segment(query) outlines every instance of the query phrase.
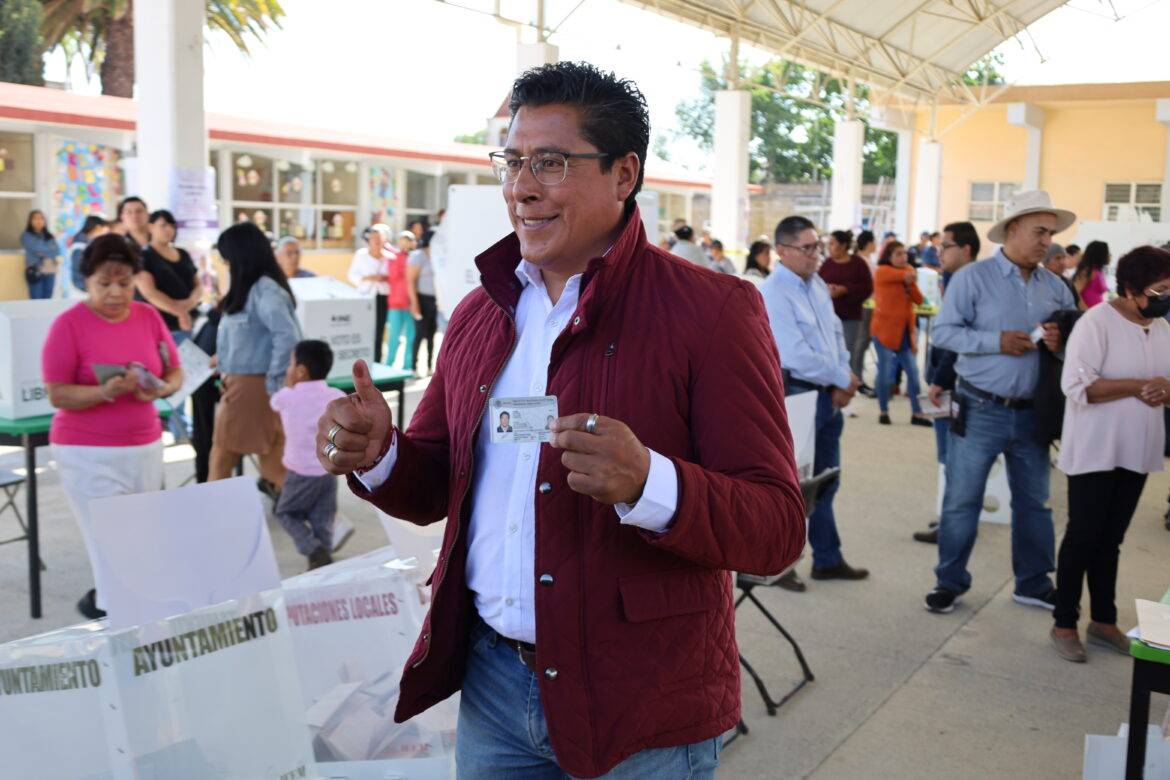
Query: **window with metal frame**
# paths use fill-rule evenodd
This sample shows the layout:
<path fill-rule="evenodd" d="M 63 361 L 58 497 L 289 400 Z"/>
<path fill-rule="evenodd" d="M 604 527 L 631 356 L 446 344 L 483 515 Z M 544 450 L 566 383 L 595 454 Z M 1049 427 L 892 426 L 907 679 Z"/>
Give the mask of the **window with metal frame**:
<path fill-rule="evenodd" d="M 1021 187 L 1021 182 L 971 182 L 970 187 L 968 218 L 971 222 L 995 222 L 1002 218 L 1004 213 L 1004 206 Z"/>
<path fill-rule="evenodd" d="M 1105 184 L 1104 201 L 1102 219 L 1108 221 L 1156 222 L 1161 220 L 1162 212 L 1161 204 L 1162 190 L 1162 183 L 1112 182 Z"/>

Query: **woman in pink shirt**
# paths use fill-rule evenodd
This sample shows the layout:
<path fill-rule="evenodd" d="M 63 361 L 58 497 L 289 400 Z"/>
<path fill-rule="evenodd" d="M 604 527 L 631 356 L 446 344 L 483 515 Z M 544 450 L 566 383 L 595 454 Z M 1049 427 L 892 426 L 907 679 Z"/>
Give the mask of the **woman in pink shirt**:
<path fill-rule="evenodd" d="M 1120 258 L 1116 273 L 1119 298 L 1088 310 L 1076 323 L 1066 346 L 1061 386 L 1067 396 L 1058 467 L 1068 475 L 1069 522 L 1058 555 L 1056 600 L 1051 638 L 1059 657 L 1080 663 L 1087 660 L 1076 629 L 1083 582 L 1087 574 L 1091 603 L 1091 621 L 1086 632 L 1089 641 L 1129 655 L 1129 640 L 1118 627 L 1114 599 L 1120 545 L 1138 503 L 1149 472 L 1162 471 L 1165 434 L 1162 408 L 1170 404 L 1170 322 L 1163 318 L 1170 312 L 1170 253 L 1146 245 Z"/>
<path fill-rule="evenodd" d="M 412 231 L 404 231 L 399 235 L 397 250 L 391 250 L 386 269 L 389 287 L 387 322 L 389 334 L 385 356 L 385 365 L 395 365 L 400 336 L 403 342 L 403 368 L 408 371 L 413 370 L 413 346 L 415 335 L 415 319 L 421 315 L 416 288 L 408 279 L 407 266 L 408 255 L 417 245 Z"/>
<path fill-rule="evenodd" d="M 1084 309 L 1091 308 L 1104 300 L 1108 289 L 1104 275 L 1104 269 L 1109 265 L 1110 257 L 1108 245 L 1102 241 L 1092 241 L 1086 247 L 1082 255 L 1073 278 L 1074 284 Z"/>
<path fill-rule="evenodd" d="M 89 530 L 89 504 L 93 499 L 160 489 L 162 485 L 162 430 L 154 400 L 177 392 L 183 381 L 176 345 L 156 309 L 148 304 L 134 301 L 135 274 L 142 270 L 140 251 L 118 235 L 110 234 L 96 238 L 86 249 L 80 263 L 89 297 L 59 315 L 53 322 L 42 351 L 42 371 L 51 403 L 57 410 L 52 420 L 49 438 L 62 483 L 92 559 L 96 551 Z M 95 586 L 78 602 L 78 609 L 89 619 L 104 617 L 101 602 L 102 585 L 95 570 Z"/>

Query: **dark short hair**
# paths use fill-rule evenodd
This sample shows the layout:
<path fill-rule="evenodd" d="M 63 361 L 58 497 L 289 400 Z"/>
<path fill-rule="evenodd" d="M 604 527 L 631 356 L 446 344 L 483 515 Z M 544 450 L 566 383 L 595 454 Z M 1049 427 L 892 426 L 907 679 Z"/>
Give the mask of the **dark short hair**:
<path fill-rule="evenodd" d="M 771 251 L 772 247 L 767 241 L 761 240 L 756 240 L 750 245 L 745 265 L 745 272 L 755 269 L 766 276 L 769 275 L 769 270 L 761 265 L 755 258 L 761 251 L 766 250 Z"/>
<path fill-rule="evenodd" d="M 294 360 L 296 364 L 304 366 L 308 371 L 311 380 L 323 380 L 328 376 L 334 361 L 334 356 L 329 344 L 320 340 L 302 340 L 295 345 L 294 352 Z"/>
<path fill-rule="evenodd" d="M 116 213 L 116 220 L 120 220 L 122 216 L 125 206 L 130 203 L 138 203 L 142 205 L 145 210 L 147 207 L 145 201 L 140 197 L 132 195 L 124 198 L 117 204 Z"/>
<path fill-rule="evenodd" d="M 940 232 L 936 231 L 930 233 L 930 239 L 940 238 Z"/>
<path fill-rule="evenodd" d="M 1115 274 L 1118 291 L 1141 294 L 1152 285 L 1163 279 L 1170 278 L 1170 251 L 1147 245 L 1132 250 L 1124 255 L 1117 263 Z"/>
<path fill-rule="evenodd" d="M 969 220 L 947 224 L 942 231 L 950 233 L 955 244 L 961 247 L 970 247 L 971 256 L 973 260 L 978 258 L 981 247 L 981 240 L 975 227 Z"/>
<path fill-rule="evenodd" d="M 567 105 L 581 110 L 579 134 L 589 143 L 609 157 L 599 160 L 602 172 L 609 172 L 615 160 L 632 152 L 636 154 L 639 164 L 637 180 L 625 203 L 625 216 L 632 214 L 636 206 L 636 196 L 642 187 L 650 132 L 649 112 L 645 98 L 633 81 L 619 78 L 613 73 L 602 71 L 590 64 L 582 62 L 557 62 L 528 70 L 514 82 L 508 109 L 513 120 L 521 106 L 539 107 L 553 105 Z"/>
<path fill-rule="evenodd" d="M 859 252 L 862 247 L 868 246 L 876 243 L 874 233 L 869 230 L 863 230 L 858 235 L 856 239 L 856 248 Z"/>
<path fill-rule="evenodd" d="M 689 241 L 693 239 L 694 233 L 693 228 L 687 225 L 683 225 L 674 231 L 676 238 L 682 241 Z"/>
<path fill-rule="evenodd" d="M 832 232 L 830 234 L 837 243 L 843 246 L 848 250 L 852 247 L 853 239 L 853 235 L 851 231 L 847 230 L 837 230 Z"/>
<path fill-rule="evenodd" d="M 81 274 L 87 278 L 93 275 L 99 267 L 109 262 L 121 263 L 129 267 L 134 274 L 142 270 L 141 254 L 137 246 L 120 235 L 110 233 L 98 237 L 88 244 L 82 255 L 79 267 Z"/>
<path fill-rule="evenodd" d="M 510 414 L 509 412 L 505 410 L 506 411 L 501 411 L 499 416 L 501 419 L 505 416 L 509 417 L 510 420 Z"/>
<path fill-rule="evenodd" d="M 881 253 L 877 264 L 880 266 L 892 265 L 892 259 L 894 252 L 899 249 L 903 249 L 906 247 L 902 242 L 894 240 L 887 243 Z"/>
<path fill-rule="evenodd" d="M 1073 255 L 1077 254 L 1081 252 L 1081 247 L 1076 244 L 1070 244 L 1066 246 L 1066 251 L 1069 255 Z"/>
<path fill-rule="evenodd" d="M 75 235 L 73 240 L 76 241 L 88 236 L 92 231 L 99 227 L 107 226 L 110 224 L 102 215 L 90 214 L 85 219 L 81 227 Z"/>
<path fill-rule="evenodd" d="M 152 224 L 158 220 L 162 220 L 177 230 L 177 223 L 174 216 L 169 210 L 163 209 L 159 209 L 149 214 L 148 222 Z"/>
<path fill-rule="evenodd" d="M 44 239 L 51 240 L 55 237 L 48 229 L 48 221 L 47 217 L 41 209 L 33 209 L 29 211 L 26 221 L 26 226 L 24 232 L 39 236 Z M 39 234 L 34 232 L 32 228 L 32 218 L 39 213 L 46 223 Z"/>
<path fill-rule="evenodd" d="M 724 247 L 723 243 L 717 239 L 713 239 L 710 243 L 710 249 L 717 249 L 723 251 Z"/>
<path fill-rule="evenodd" d="M 793 215 L 780 220 L 775 229 L 774 234 L 775 241 L 777 245 L 790 243 L 793 240 L 803 231 L 809 229 L 815 229 L 815 224 L 803 216 Z"/>
<path fill-rule="evenodd" d="M 421 249 L 429 248 L 431 242 L 435 233 L 435 229 L 427 228 L 419 240 L 416 248 Z"/>

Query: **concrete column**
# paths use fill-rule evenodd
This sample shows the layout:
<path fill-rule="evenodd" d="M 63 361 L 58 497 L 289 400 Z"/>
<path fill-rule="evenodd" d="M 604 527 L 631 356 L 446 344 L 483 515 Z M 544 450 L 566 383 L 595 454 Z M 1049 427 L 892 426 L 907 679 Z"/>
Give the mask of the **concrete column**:
<path fill-rule="evenodd" d="M 518 75 L 530 69 L 559 61 L 559 50 L 557 46 L 542 42 L 530 44 L 518 44 L 516 62 Z"/>
<path fill-rule="evenodd" d="M 916 174 L 912 230 L 908 235 L 900 235 L 901 240 L 908 241 L 922 232 L 939 230 L 939 208 L 941 184 L 942 146 L 938 141 L 924 140 L 919 144 Z"/>
<path fill-rule="evenodd" d="M 1040 190 L 1040 174 L 1045 116 L 1042 108 L 1033 104 L 1021 103 L 1008 104 L 1007 120 L 1010 125 L 1024 127 L 1027 133 L 1027 147 L 1025 175 L 1022 185 L 1024 191 Z"/>
<path fill-rule="evenodd" d="M 912 166 L 911 161 L 912 154 L 913 134 L 912 130 L 897 130 L 897 150 L 895 180 L 894 230 L 901 239 L 910 239 L 910 201 Z"/>
<path fill-rule="evenodd" d="M 748 146 L 750 126 L 751 94 L 743 90 L 717 91 L 715 100 L 714 175 L 711 198 L 711 220 L 713 237 L 722 241 L 728 254 L 735 257 L 746 250 L 749 206 L 747 187 L 748 181 Z"/>
<path fill-rule="evenodd" d="M 208 166 L 208 148 L 203 99 L 203 58 L 205 3 L 186 0 L 153 0 L 135 5 L 135 42 L 136 96 L 138 104 L 137 139 L 138 158 L 137 171 L 138 192 L 152 208 L 177 207 L 171 201 L 176 169 L 205 171 Z"/>
<path fill-rule="evenodd" d="M 231 202 L 233 190 L 233 179 L 232 152 L 227 149 L 219 149 L 216 154 L 216 160 L 219 226 L 222 230 L 235 223 Z"/>
<path fill-rule="evenodd" d="M 834 129 L 830 208 L 828 230 L 851 229 L 860 223 L 860 214 L 865 124 L 856 118 L 836 121 Z"/>
<path fill-rule="evenodd" d="M 1167 127 L 1168 132 L 1162 184 L 1160 222 L 1170 222 L 1170 99 L 1164 98 L 1156 100 L 1156 120 Z"/>
<path fill-rule="evenodd" d="M 370 163 L 362 160 L 359 164 L 358 177 L 358 210 L 355 221 L 356 231 L 354 238 L 355 248 L 360 240 L 361 232 L 369 225 L 371 213 L 370 188 L 371 179 L 370 174 Z"/>

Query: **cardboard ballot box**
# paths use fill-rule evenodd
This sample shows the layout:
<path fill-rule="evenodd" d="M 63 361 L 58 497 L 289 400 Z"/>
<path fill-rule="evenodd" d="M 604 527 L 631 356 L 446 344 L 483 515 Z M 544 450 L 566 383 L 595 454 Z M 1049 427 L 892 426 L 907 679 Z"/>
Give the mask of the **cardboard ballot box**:
<path fill-rule="evenodd" d="M 50 327 L 56 316 L 78 302 L 58 299 L 54 300 L 27 300 L 0 302 L 0 417 L 17 419 L 53 413 L 42 378 L 41 353 Z"/>
<path fill-rule="evenodd" d="M 328 343 L 333 351 L 334 361 L 329 377 L 350 376 L 353 363 L 359 358 L 370 362 L 374 356 L 375 304 L 374 298 L 361 295 L 352 287 L 330 277 L 313 277 L 288 280 L 296 299 L 296 314 L 305 339 L 317 339 Z"/>
<path fill-rule="evenodd" d="M 392 548 L 386 548 L 284 581 L 284 590 L 306 714 L 320 773 L 326 777 L 350 780 L 381 780 L 388 777 L 445 779 L 452 776 L 454 740 L 459 698 L 453 697 L 402 725 L 393 722 L 401 673 L 421 627 L 430 594 L 423 570 L 412 561 L 397 559 Z"/>
<path fill-rule="evenodd" d="M 283 779 L 317 777 L 303 709 L 292 640 L 282 592 L 274 590 L 122 631 L 112 631 L 99 624 L 87 624 L 0 646 L 0 749 L 5 757 L 4 776 L 26 778 L 83 778 L 87 780 L 201 779 L 206 777 Z"/>

